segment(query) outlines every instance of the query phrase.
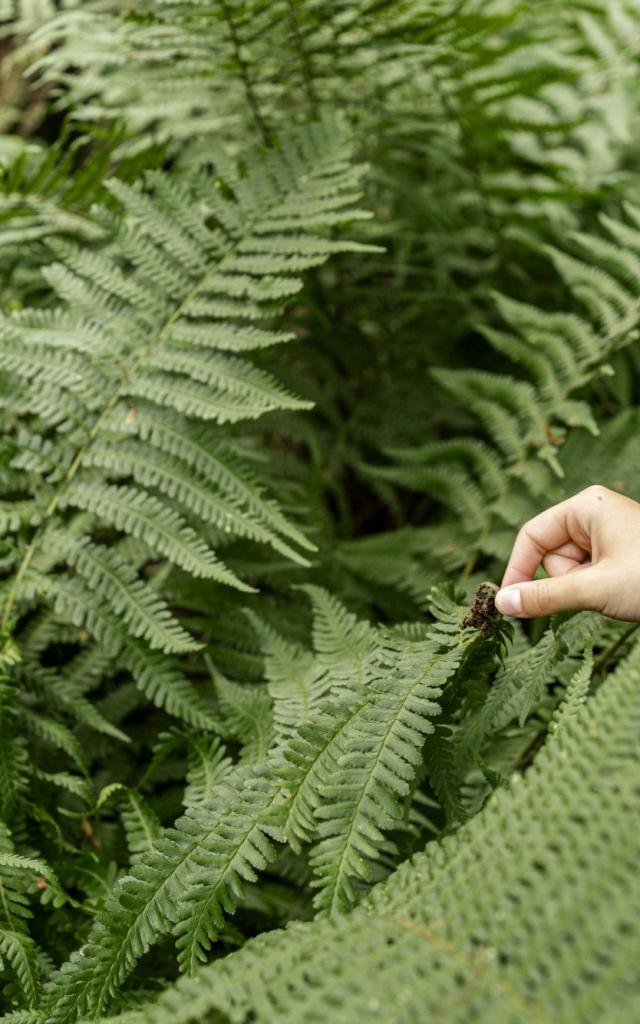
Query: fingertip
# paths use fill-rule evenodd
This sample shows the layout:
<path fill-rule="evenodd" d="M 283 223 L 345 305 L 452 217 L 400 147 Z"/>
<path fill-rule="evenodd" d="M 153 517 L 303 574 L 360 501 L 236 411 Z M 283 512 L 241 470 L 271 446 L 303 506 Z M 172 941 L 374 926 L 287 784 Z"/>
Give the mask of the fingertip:
<path fill-rule="evenodd" d="M 505 616 L 516 616 L 522 613 L 522 594 L 520 588 L 516 585 L 509 585 L 500 589 L 496 595 L 495 600 L 495 604 L 498 611 Z"/>

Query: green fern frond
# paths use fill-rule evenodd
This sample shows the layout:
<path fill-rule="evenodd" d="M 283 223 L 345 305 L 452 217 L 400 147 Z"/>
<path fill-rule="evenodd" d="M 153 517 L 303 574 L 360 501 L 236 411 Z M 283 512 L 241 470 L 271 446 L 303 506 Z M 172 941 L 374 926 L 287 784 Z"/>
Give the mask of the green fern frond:
<path fill-rule="evenodd" d="M 515 381 L 510 377 L 473 370 L 452 371 L 438 368 L 433 374 L 438 383 L 454 393 L 457 400 L 476 414 L 503 456 L 509 463 L 527 458 L 529 444 L 541 448 L 546 441 L 544 416 L 533 387 L 523 382 Z"/>
<path fill-rule="evenodd" d="M 274 856 L 272 840 L 282 798 L 280 790 L 267 779 L 253 778 L 241 769 L 215 787 L 215 798 L 205 805 L 192 806 L 174 828 L 165 832 L 117 887 L 103 915 L 97 919 L 87 944 L 69 961 L 52 984 L 43 1004 L 51 1022 L 73 1021 L 79 1012 L 101 1013 L 121 983 L 133 969 L 140 956 L 163 934 L 176 930 L 181 962 L 193 967 L 200 960 L 220 928 L 224 911 L 233 911 L 246 882 Z"/>
<path fill-rule="evenodd" d="M 188 895 L 174 929 L 177 939 L 178 959 L 183 970 L 193 973 L 207 958 L 207 954 L 224 925 L 224 914 L 232 912 L 242 898 L 247 883 L 255 881 L 258 873 L 276 858 L 274 840 L 282 841 L 281 828 L 283 795 L 271 779 L 258 777 L 248 780 L 239 791 L 231 788 L 218 827 L 218 833 L 199 845 L 192 859 L 187 876 Z"/>
<path fill-rule="evenodd" d="M 127 840 L 131 863 L 135 864 L 142 856 L 150 850 L 160 834 L 160 822 L 150 806 L 135 790 L 127 790 L 119 802 L 121 819 Z"/>
<path fill-rule="evenodd" d="M 367 623 L 359 620 L 323 588 L 307 585 L 299 588 L 308 595 L 312 606 L 314 652 L 285 640 L 253 614 L 249 613 L 250 620 L 260 638 L 265 656 L 265 674 L 273 704 L 273 714 L 279 740 L 286 740 L 311 719 L 327 698 L 332 696 L 339 700 L 348 694 L 357 695 L 363 687 L 365 663 L 376 639 L 375 630 Z"/>
<path fill-rule="evenodd" d="M 578 713 L 587 700 L 594 667 L 594 660 L 592 652 L 587 649 L 583 662 L 571 678 L 567 686 L 560 705 L 556 710 L 549 725 L 549 732 L 553 735 L 560 729 L 564 728 L 566 722 Z"/>
<path fill-rule="evenodd" d="M 454 650 L 443 653 L 429 641 L 407 651 L 390 642 L 379 650 L 368 668 L 368 686 L 376 696 L 350 719 L 316 765 L 314 783 L 322 800 L 316 811 L 318 842 L 310 858 L 319 891 L 315 901 L 318 908 L 337 912 L 349 908 L 355 901 L 355 886 L 358 880 L 366 882 L 371 880 L 371 862 L 377 858 L 383 835 L 400 817 L 402 798 L 408 794 L 425 738 L 433 729 L 430 719 L 439 713 L 437 701 L 445 684 L 459 664 L 460 653 Z"/>
<path fill-rule="evenodd" d="M 86 481 L 71 484 L 60 503 L 61 508 L 74 507 L 90 512 L 103 522 L 143 542 L 194 576 L 213 579 L 246 591 L 251 590 L 222 565 L 201 539 L 179 514 L 152 495 L 131 486 L 126 487 Z"/>
<path fill-rule="evenodd" d="M 113 477 L 131 477 L 141 488 L 154 488 L 171 498 L 184 512 L 237 537 L 245 537 L 271 546 L 286 557 L 303 565 L 309 564 L 293 547 L 285 542 L 245 511 L 238 499 L 233 500 L 213 487 L 204 475 L 194 475 L 193 466 L 160 451 L 154 451 L 137 442 L 120 441 L 116 446 L 94 444 L 86 463 L 107 471 Z M 215 466 L 215 460 L 210 456 L 210 462 Z"/>
<path fill-rule="evenodd" d="M 0 924 L 10 931 L 25 932 L 27 923 L 32 914 L 29 904 L 28 892 L 30 877 L 7 860 L 15 855 L 15 847 L 8 828 L 4 822 L 0 820 L 0 856 L 3 860 L 0 864 Z"/>
<path fill-rule="evenodd" d="M 591 613 L 581 613 L 558 627 L 556 631 L 549 630 L 538 643 L 520 652 L 511 654 L 497 674 L 490 689 L 484 686 L 479 705 L 471 708 L 456 729 L 453 740 L 460 772 L 465 770 L 478 761 L 483 744 L 491 733 L 503 729 L 515 720 L 522 726 L 554 678 L 562 661 L 569 655 L 583 649 L 585 640 L 593 630 L 593 619 Z"/>
<path fill-rule="evenodd" d="M 428 777 L 434 792 L 446 814 L 448 824 L 463 821 L 466 815 L 461 798 L 461 791 L 464 774 L 460 767 L 460 759 L 457 755 L 452 728 L 437 724 L 429 742 Z"/>
<path fill-rule="evenodd" d="M 376 639 L 376 632 L 368 623 L 361 620 L 351 613 L 332 595 L 322 587 L 307 585 L 300 587 L 310 599 L 313 613 L 313 627 L 312 636 L 316 660 L 326 673 L 331 695 L 338 699 L 346 692 L 358 693 L 363 687 L 366 679 L 365 668 Z"/>
<path fill-rule="evenodd" d="M 241 685 L 227 679 L 219 673 L 215 673 L 215 688 L 222 715 L 225 734 L 240 742 L 242 746 L 241 760 L 247 763 L 259 764 L 265 762 L 273 742 L 273 726 L 270 695 L 263 687 L 252 685 Z"/>
<path fill-rule="evenodd" d="M 66 621 L 81 626 L 89 624 L 97 641 L 110 657 L 118 656 L 122 667 L 130 673 L 139 689 L 154 703 L 199 728 L 217 728 L 215 717 L 176 663 L 164 654 L 153 650 L 143 641 L 131 636 L 112 610 L 93 595 L 88 594 L 84 587 L 75 585 L 78 581 L 46 577 L 37 580 L 35 592 L 53 596 L 55 611 Z M 87 724 L 99 725 L 104 730 L 104 715 L 91 716 Z M 25 582 L 30 583 L 31 574 L 27 574 Z"/>
<path fill-rule="evenodd" d="M 16 689 L 3 680 L 0 674 L 0 822 L 10 822 L 16 807 L 28 786 L 30 770 L 26 740 L 16 727 L 19 719 Z"/>
<path fill-rule="evenodd" d="M 259 1021 L 291 1022 L 328 1016 L 342 1024 L 370 1021 L 372 1001 L 381 1017 L 412 1020 L 438 1014 L 452 1020 L 480 1019 L 503 1024 L 515 1020 L 569 1020 L 584 1023 L 607 1017 L 632 1020 L 638 1005 L 637 935 L 634 923 L 640 898 L 635 881 L 636 838 L 624 824 L 639 811 L 637 732 L 640 719 L 639 649 L 633 654 L 575 716 L 569 718 L 526 773 L 495 793 L 485 810 L 456 833 L 415 856 L 349 916 L 300 924 L 253 939 L 238 953 L 205 968 L 195 979 L 185 978 L 143 1011 L 118 1018 L 125 1024 L 182 1024 L 215 1011 L 240 1019 L 253 1013 Z M 459 892 L 474 892 L 474 900 L 460 901 Z M 576 843 L 583 851 L 576 871 Z M 601 843 L 603 834 L 617 841 Z"/>
<path fill-rule="evenodd" d="M 311 652 L 301 645 L 288 642 L 253 613 L 247 612 L 249 620 L 259 638 L 264 658 L 264 670 L 269 695 L 271 699 L 274 725 L 279 742 L 286 740 L 309 719 L 327 693 L 329 682 L 323 669 L 319 667 Z"/>
<path fill-rule="evenodd" d="M 42 741 L 49 747 L 60 750 L 68 755 L 78 769 L 85 774 L 87 770 L 85 754 L 82 746 L 68 727 L 53 718 L 37 712 L 31 708 L 25 707 L 20 711 L 20 722 L 27 735 Z"/>
<path fill-rule="evenodd" d="M 18 980 L 23 1000 L 27 1007 L 36 1007 L 39 999 L 41 987 L 39 976 L 35 946 L 32 940 L 22 933 L 0 928 L 0 966 L 5 961 L 10 965 Z"/>
<path fill-rule="evenodd" d="M 268 409 L 300 407 L 268 373 L 226 351 L 224 337 L 245 329 L 263 345 L 267 333 L 251 319 L 270 320 L 301 283 L 294 266 L 272 272 L 269 244 L 295 257 L 300 238 L 307 266 L 321 264 L 335 247 L 314 234 L 353 214 L 344 210 L 354 197 L 360 172 L 345 160 L 349 145 L 341 128 L 325 120 L 284 142 L 281 151 L 246 155 L 241 170 L 221 154 L 219 188 L 200 188 L 195 208 L 193 193 L 159 173 L 149 176 L 146 191 L 115 180 L 108 187 L 122 206 L 122 220 L 109 247 L 88 252 L 67 242 L 54 244 L 60 261 L 46 269 L 48 281 L 71 311 L 36 312 L 3 319 L 5 344 L 0 364 L 17 385 L 8 401 L 23 426 L 20 445 L 37 455 L 46 490 L 43 516 L 26 504 L 24 518 L 14 513 L 7 526 L 18 531 L 25 521 L 37 525 L 6 594 L 4 620 L 7 624 L 15 606 L 51 594 L 58 615 L 69 615 L 76 625 L 85 625 L 113 651 L 122 647 L 105 612 L 128 624 L 130 633 L 159 650 L 182 653 L 196 646 L 135 571 L 92 539 L 69 530 L 68 510 L 81 510 L 91 532 L 110 527 L 145 546 L 148 560 L 163 557 L 193 576 L 249 590 L 190 525 L 194 518 L 227 533 L 265 543 L 296 562 L 307 564 L 294 545 L 310 546 L 269 499 L 236 452 L 223 446 L 213 428 L 197 428 L 191 420 L 256 418 Z M 60 576 L 36 585 L 35 565 L 53 550 L 76 571 L 72 587 Z M 52 442 L 41 442 L 35 413 L 57 430 L 61 442 L 51 463 Z M 23 486 L 29 490 L 43 483 L 21 456 Z M 171 269 L 172 282 L 159 287 L 158 264 Z M 255 253 L 261 256 L 249 269 L 238 263 Z M 65 346 L 66 328 L 71 328 L 71 342 Z"/>
<path fill-rule="evenodd" d="M 85 697 L 85 689 L 70 676 L 76 671 L 85 681 L 90 672 L 90 662 L 95 659 L 96 648 L 91 648 L 84 657 L 80 654 L 77 664 L 68 665 L 68 674 L 63 675 L 43 666 L 33 659 L 35 650 L 27 651 L 23 648 L 25 656 L 24 661 L 17 669 L 17 676 L 23 685 L 27 687 L 44 703 L 71 717 L 75 722 L 124 743 L 130 742 L 128 736 L 112 724 L 101 714 L 93 702 Z M 100 666 L 104 670 L 104 653 L 101 651 Z M 49 636 L 43 642 L 48 646 Z"/>
<path fill-rule="evenodd" d="M 314 546 L 282 513 L 275 502 L 265 492 L 264 487 L 232 447 L 219 440 L 214 441 L 207 430 L 190 423 L 177 422 L 174 415 L 163 415 L 150 406 L 133 409 L 115 407 L 113 415 L 117 430 L 127 429 L 153 448 L 173 456 L 190 467 L 197 479 L 206 478 L 211 489 L 215 486 L 222 515 L 230 512 L 234 521 L 247 521 L 251 529 L 260 530 L 267 542 L 281 551 L 279 535 L 292 541 L 299 547 L 315 550 Z M 215 334 L 215 325 L 208 325 L 204 330 Z M 287 556 L 293 557 L 287 544 Z"/>
<path fill-rule="evenodd" d="M 232 766 L 232 761 L 226 754 L 225 748 L 217 737 L 201 736 L 193 735 L 188 738 L 188 765 L 184 798 L 185 806 L 207 803 L 213 798 L 216 786 L 224 780 Z"/>
<path fill-rule="evenodd" d="M 120 783 L 111 783 L 102 790 L 96 802 L 96 811 L 100 811 L 110 803 L 115 803 L 125 835 L 131 865 L 135 864 L 143 855 L 151 850 L 161 833 L 160 822 L 154 810 L 139 792 Z"/>
<path fill-rule="evenodd" d="M 89 538 L 62 531 L 51 535 L 51 539 L 57 550 L 82 577 L 87 586 L 93 591 L 100 592 L 113 610 L 120 616 L 134 636 L 143 637 L 151 647 L 173 653 L 182 653 L 199 649 L 199 645 L 179 626 L 160 597 L 140 579 L 128 563 L 114 550 L 92 543 Z"/>
<path fill-rule="evenodd" d="M 8 869 L 17 872 L 25 872 L 42 876 L 52 883 L 57 884 L 56 878 L 50 867 L 43 861 L 21 855 L 11 852 L 0 851 L 0 868 Z"/>

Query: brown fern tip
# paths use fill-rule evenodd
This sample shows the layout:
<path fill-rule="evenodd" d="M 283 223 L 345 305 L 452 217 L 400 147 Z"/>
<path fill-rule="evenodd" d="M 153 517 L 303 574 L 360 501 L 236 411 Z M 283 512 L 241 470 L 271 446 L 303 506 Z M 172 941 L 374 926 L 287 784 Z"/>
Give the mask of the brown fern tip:
<path fill-rule="evenodd" d="M 472 628 L 485 634 L 494 633 L 502 617 L 495 605 L 495 596 L 499 588 L 495 584 L 488 582 L 483 582 L 477 588 L 474 594 L 470 610 L 461 623 L 461 629 Z"/>

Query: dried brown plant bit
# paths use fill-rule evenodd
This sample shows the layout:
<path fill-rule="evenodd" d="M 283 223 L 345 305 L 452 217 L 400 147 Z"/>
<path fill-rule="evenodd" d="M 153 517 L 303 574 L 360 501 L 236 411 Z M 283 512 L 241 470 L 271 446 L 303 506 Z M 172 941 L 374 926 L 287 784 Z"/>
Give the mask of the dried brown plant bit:
<path fill-rule="evenodd" d="M 470 610 L 461 624 L 461 628 L 471 628 L 484 633 L 493 632 L 500 620 L 501 616 L 495 605 L 495 598 L 498 588 L 495 584 L 487 582 L 479 585 L 474 594 Z"/>

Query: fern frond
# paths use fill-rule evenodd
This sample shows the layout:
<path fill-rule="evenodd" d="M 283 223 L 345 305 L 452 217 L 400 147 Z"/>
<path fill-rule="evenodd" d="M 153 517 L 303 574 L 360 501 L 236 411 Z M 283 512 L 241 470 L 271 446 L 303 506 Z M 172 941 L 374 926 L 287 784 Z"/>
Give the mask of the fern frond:
<path fill-rule="evenodd" d="M 315 586 L 301 586 L 312 602 L 314 654 L 301 646 L 285 640 L 253 614 L 248 612 L 250 620 L 262 642 L 269 693 L 273 702 L 273 714 L 279 740 L 286 740 L 311 719 L 329 695 L 341 700 L 347 694 L 356 695 L 362 689 L 364 681 L 364 667 L 376 638 L 375 630 L 352 614 L 335 598 L 322 588 Z"/>
<path fill-rule="evenodd" d="M 81 626 L 89 624 L 97 640 L 110 657 L 118 656 L 122 667 L 130 673 L 139 689 L 154 703 L 199 728 L 217 728 L 216 719 L 176 663 L 161 653 L 153 650 L 144 642 L 130 635 L 111 609 L 86 591 L 84 587 L 76 585 L 77 580 L 46 578 L 38 583 L 38 588 L 53 596 L 55 611 L 66 621 Z M 88 723 L 96 725 L 103 722 L 103 716 L 92 716 Z M 26 575 L 26 582 L 30 581 L 30 574 Z"/>
<path fill-rule="evenodd" d="M 637 732 L 640 721 L 640 653 L 637 645 L 632 655 L 541 752 L 531 768 L 495 793 L 485 810 L 454 835 L 416 855 L 348 916 L 300 924 L 253 939 L 240 952 L 206 967 L 193 979 L 185 978 L 141 1013 L 127 1015 L 125 1024 L 184 1024 L 214 1011 L 239 1019 L 254 1014 L 259 1021 L 335 1020 L 341 1024 L 370 1021 L 372 1001 L 383 1018 L 408 1020 L 440 1015 L 443 1019 L 496 1021 L 566 1019 L 586 1024 L 597 1019 L 631 1020 L 638 1005 L 637 934 L 635 923 L 640 897 L 636 882 L 636 839 L 626 825 L 639 811 Z M 474 892 L 475 899 L 460 901 L 459 892 Z M 576 870 L 576 843 L 580 843 L 580 870 Z M 602 843 L 602 834 L 617 840 Z"/>
<path fill-rule="evenodd" d="M 251 590 L 225 568 L 180 515 L 151 495 L 133 487 L 76 482 L 66 491 L 61 508 L 70 506 L 90 512 L 104 522 L 145 543 L 194 576 L 208 578 L 247 590 Z"/>
<path fill-rule="evenodd" d="M 9 931 L 26 932 L 26 924 L 31 916 L 31 911 L 29 906 L 28 889 L 30 880 L 27 874 L 7 860 L 15 855 L 15 847 L 8 828 L 4 822 L 0 820 L 0 856 L 3 860 L 0 864 L 0 924 Z"/>
<path fill-rule="evenodd" d="M 135 864 L 143 855 L 150 850 L 160 834 L 160 822 L 152 809 L 139 793 L 129 788 L 119 801 L 121 819 L 126 836 L 131 863 Z"/>
<path fill-rule="evenodd" d="M 30 768 L 26 741 L 16 726 L 19 719 L 16 690 L 0 677 L 0 822 L 10 822 L 16 807 L 27 788 Z"/>
<path fill-rule="evenodd" d="M 146 445 L 121 441 L 115 446 L 95 444 L 85 463 L 107 470 L 114 477 L 132 477 L 138 485 L 147 488 L 155 488 L 173 500 L 184 512 L 235 536 L 248 538 L 271 546 L 286 557 L 303 565 L 309 564 L 295 549 L 245 512 L 239 499 L 230 500 L 228 496 L 214 489 L 204 475 L 194 475 L 193 466 L 160 451 L 150 451 Z M 215 461 L 212 457 L 208 460 L 215 467 Z"/>
<path fill-rule="evenodd" d="M 63 305 L 49 315 L 43 309 L 4 318 L 0 327 L 5 341 L 0 366 L 15 384 L 5 401 L 21 425 L 20 459 L 21 486 L 43 500 L 44 515 L 26 502 L 23 515 L 13 512 L 5 527 L 14 530 L 34 526 L 5 595 L 4 626 L 14 611 L 39 598 L 53 598 L 57 614 L 87 627 L 112 653 L 124 646 L 112 617 L 127 625 L 130 634 L 158 650 L 179 654 L 197 647 L 137 572 L 95 540 L 95 533 L 107 527 L 139 543 L 147 561 L 165 559 L 195 577 L 250 590 L 221 560 L 192 523 L 196 520 L 227 534 L 267 544 L 289 559 L 306 564 L 296 547 L 311 547 L 244 466 L 240 451 L 222 444 L 215 427 L 192 421 L 252 419 L 271 409 L 302 408 L 270 374 L 233 353 L 244 329 L 244 346 L 265 343 L 268 323 L 301 285 L 296 262 L 283 266 L 282 256 L 296 257 L 300 240 L 307 266 L 321 264 L 335 248 L 320 233 L 347 218 L 361 172 L 347 161 L 348 142 L 340 125 L 324 120 L 283 142 L 280 152 L 248 153 L 239 167 L 220 153 L 218 187 L 203 177 L 195 191 L 156 172 L 139 188 L 114 180 L 107 186 L 122 210 L 110 245 L 88 251 L 69 242 L 52 244 L 59 260 L 45 271 Z M 72 586 L 51 572 L 53 551 L 75 572 Z M 85 512 L 86 536 L 71 528 L 69 511 Z M 36 414 L 55 430 L 59 445 L 44 437 Z M 162 285 L 157 266 L 165 265 L 171 278 Z M 35 571 L 47 561 L 48 585 Z M 279 254 L 276 268 L 270 264 L 272 241 Z M 291 335 L 275 331 L 272 341 L 285 342 Z"/>
<path fill-rule="evenodd" d="M 457 762 L 465 769 L 477 762 L 484 742 L 491 733 L 502 729 L 515 720 L 522 726 L 533 708 L 537 706 L 564 659 L 570 654 L 582 650 L 586 639 L 594 629 L 593 619 L 591 613 L 580 613 L 571 620 L 559 626 L 556 631 L 549 630 L 538 643 L 519 653 L 514 653 L 507 658 L 489 690 L 485 689 L 479 707 L 472 708 L 456 730 L 453 738 Z"/>
<path fill-rule="evenodd" d="M 173 456 L 190 467 L 199 479 L 203 478 L 218 491 L 223 516 L 229 511 L 234 519 L 247 519 L 264 533 L 266 541 L 280 551 L 278 535 L 288 538 L 299 547 L 315 550 L 314 545 L 282 514 L 275 501 L 269 498 L 260 482 L 232 447 L 219 440 L 213 442 L 208 430 L 189 423 L 177 422 L 174 416 L 163 415 L 151 407 L 141 406 L 132 411 L 126 408 L 114 409 L 113 416 L 117 424 L 117 430 L 128 429 L 154 448 Z M 201 330 L 215 334 L 215 325 L 208 325 Z M 287 545 L 287 555 L 292 558 Z"/>
<path fill-rule="evenodd" d="M 286 740 L 303 724 L 307 721 L 326 694 L 329 683 L 323 670 L 317 664 L 311 652 L 301 645 L 288 642 L 253 613 L 248 612 L 249 619 L 260 641 L 264 660 L 264 669 L 267 686 L 272 705 L 273 721 L 278 741 Z"/>
<path fill-rule="evenodd" d="M 365 667 L 376 640 L 376 632 L 367 622 L 360 620 L 322 587 L 307 585 L 300 588 L 307 594 L 311 602 L 313 614 L 313 644 L 317 662 L 326 672 L 331 695 L 339 699 L 346 692 L 358 693 L 365 684 Z"/>
<path fill-rule="evenodd" d="M 184 798 L 185 806 L 208 803 L 213 797 L 216 786 L 224 780 L 232 765 L 231 759 L 227 756 L 225 748 L 217 737 L 201 736 L 194 735 L 188 737 L 188 765 Z"/>
<path fill-rule="evenodd" d="M 273 740 L 273 727 L 270 695 L 262 687 L 251 685 L 241 685 L 225 678 L 219 673 L 215 673 L 216 693 L 222 714 L 226 734 L 240 742 L 242 746 L 241 761 L 260 764 L 265 761 L 271 748 Z"/>
<path fill-rule="evenodd" d="M 26 707 L 21 710 L 20 718 L 22 726 L 27 734 L 34 738 L 42 740 L 49 746 L 60 750 L 66 753 L 80 771 L 86 774 L 86 760 L 83 748 L 77 739 L 67 727 L 53 718 L 37 712 L 30 708 Z"/>
<path fill-rule="evenodd" d="M 560 705 L 556 710 L 549 725 L 549 732 L 553 735 L 560 729 L 564 728 L 566 722 L 578 713 L 587 700 L 594 666 L 594 660 L 592 652 L 587 649 L 583 662 L 572 676 L 567 686 Z"/>
<path fill-rule="evenodd" d="M 240 792 L 230 789 L 230 799 L 218 826 L 218 834 L 199 846 L 192 860 L 187 877 L 188 895 L 174 929 L 177 938 L 178 958 L 182 969 L 193 973 L 207 958 L 207 953 L 224 925 L 224 913 L 232 912 L 242 897 L 247 883 L 255 881 L 259 872 L 276 858 L 274 840 L 281 841 L 281 805 L 284 800 L 279 788 L 268 778 L 261 780 L 259 776 L 248 781 Z"/>
<path fill-rule="evenodd" d="M 52 1023 L 74 1020 L 79 1012 L 100 1013 L 141 956 L 159 936 L 175 928 L 182 961 L 196 964 L 221 926 L 223 910 L 232 911 L 240 897 L 245 881 L 254 878 L 254 872 L 275 856 L 272 841 L 282 795 L 267 779 L 249 777 L 238 769 L 234 776 L 216 786 L 215 799 L 204 805 L 192 806 L 174 828 L 163 833 L 151 849 L 118 885 L 103 915 L 97 919 L 87 944 L 64 967 L 44 998 L 43 1006 Z"/>
<path fill-rule="evenodd" d="M 368 667 L 368 686 L 376 697 L 356 713 L 316 765 L 315 779 L 322 801 L 316 812 L 319 841 L 311 856 L 317 888 L 316 906 L 334 912 L 346 909 L 355 902 L 355 882 L 371 880 L 371 862 L 377 858 L 383 835 L 401 815 L 401 799 L 408 794 L 425 738 L 433 729 L 430 719 L 439 713 L 437 701 L 445 684 L 459 664 L 460 651 L 443 652 L 428 641 L 408 652 L 391 643 L 384 644 Z"/>
<path fill-rule="evenodd" d="M 24 1002 L 27 1007 L 36 1007 L 40 994 L 41 988 L 38 969 L 35 946 L 32 940 L 22 933 L 0 928 L 0 966 L 5 959 L 10 965 L 17 977 Z"/>
<path fill-rule="evenodd" d="M 85 697 L 85 691 L 79 682 L 71 677 L 71 672 L 77 672 L 85 681 L 90 672 L 90 662 L 95 656 L 95 646 L 84 657 L 80 654 L 77 664 L 70 664 L 68 674 L 62 675 L 32 660 L 35 651 L 28 652 L 23 648 L 24 655 L 31 653 L 31 658 L 25 657 L 23 664 L 17 669 L 17 677 L 37 695 L 40 701 L 71 717 L 76 722 L 123 743 L 129 742 L 127 735 L 117 728 L 102 715 L 92 701 Z M 101 651 L 101 669 L 104 655 Z M 49 637 L 45 641 L 48 647 Z"/>
<path fill-rule="evenodd" d="M 435 730 L 429 741 L 428 777 L 433 790 L 445 811 L 448 823 L 464 821 L 465 813 L 460 795 L 463 778 L 452 731 L 448 726 L 436 725 Z"/>
<path fill-rule="evenodd" d="M 294 852 L 300 852 L 303 845 L 310 842 L 315 835 L 317 827 L 316 811 L 321 805 L 321 786 L 326 780 L 323 768 L 326 751 L 338 745 L 340 737 L 350 720 L 349 705 L 321 706 L 308 723 L 303 724 L 291 738 L 285 749 L 279 772 L 283 783 L 292 798 L 289 804 L 284 829 L 288 841 Z"/>
<path fill-rule="evenodd" d="M 51 869 L 44 861 L 35 859 L 11 852 L 0 851 L 0 868 L 8 869 L 12 871 L 25 872 L 42 876 L 51 882 L 57 884 L 55 876 Z"/>
<path fill-rule="evenodd" d="M 70 532 L 61 532 L 50 536 L 59 552 L 82 577 L 89 588 L 102 594 L 103 598 L 126 624 L 133 636 L 143 637 L 151 647 L 173 653 L 182 653 L 199 649 L 199 645 L 177 623 L 162 600 L 114 550 L 92 543 L 89 538 L 74 535 Z"/>

